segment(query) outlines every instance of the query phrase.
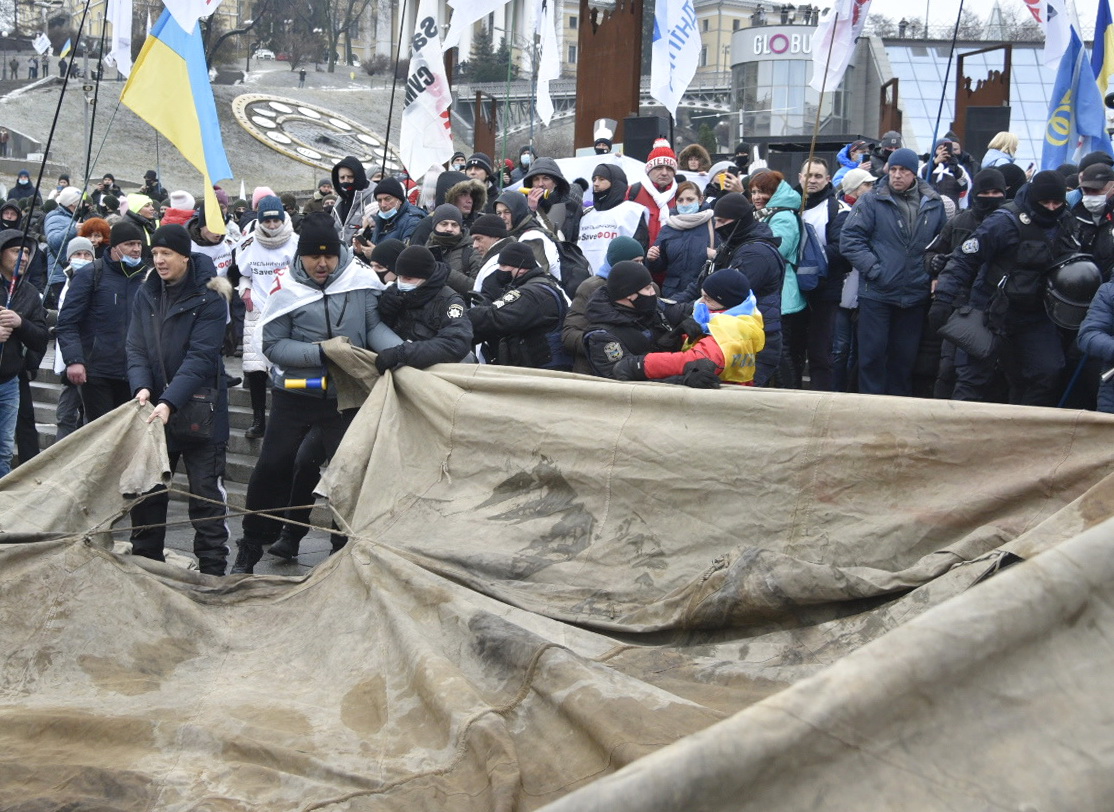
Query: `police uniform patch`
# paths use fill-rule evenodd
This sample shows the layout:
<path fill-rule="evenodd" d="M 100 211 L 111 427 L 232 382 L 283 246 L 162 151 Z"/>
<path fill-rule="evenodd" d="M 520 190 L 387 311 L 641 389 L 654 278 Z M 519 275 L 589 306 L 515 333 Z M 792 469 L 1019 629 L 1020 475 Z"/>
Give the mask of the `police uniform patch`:
<path fill-rule="evenodd" d="M 615 362 L 621 360 L 624 356 L 624 351 L 622 345 L 618 342 L 613 341 L 604 345 L 603 351 L 608 361 Z"/>
<path fill-rule="evenodd" d="M 966 254 L 974 254 L 978 252 L 980 246 L 977 238 L 971 238 L 961 244 L 961 251 Z"/>
<path fill-rule="evenodd" d="M 453 303 L 448 307 L 447 314 L 448 318 L 453 319 L 462 317 L 464 314 L 464 307 L 458 303 Z"/>
<path fill-rule="evenodd" d="M 1018 215 L 1019 219 L 1022 223 L 1027 225 L 1031 223 L 1031 217 L 1026 213 L 1023 212 Z"/>

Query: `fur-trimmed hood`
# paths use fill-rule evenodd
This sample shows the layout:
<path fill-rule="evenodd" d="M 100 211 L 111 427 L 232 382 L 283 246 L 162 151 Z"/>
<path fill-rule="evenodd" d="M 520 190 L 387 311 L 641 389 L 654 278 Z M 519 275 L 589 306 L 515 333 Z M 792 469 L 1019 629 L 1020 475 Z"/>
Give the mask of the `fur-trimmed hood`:
<path fill-rule="evenodd" d="M 473 198 L 473 212 L 482 212 L 487 204 L 488 199 L 486 186 L 482 182 L 472 178 L 468 179 L 455 184 L 448 189 L 445 196 L 445 202 L 454 200 L 461 195 L 468 194 Z"/>
<path fill-rule="evenodd" d="M 213 276 L 206 283 L 207 288 L 215 292 L 230 303 L 232 299 L 233 289 L 231 282 L 225 277 L 217 276 Z"/>
<path fill-rule="evenodd" d="M 711 158 L 706 148 L 699 144 L 694 143 L 686 146 L 677 157 L 680 174 L 691 171 L 686 164 L 690 158 L 695 157 L 700 158 L 700 163 L 699 168 L 695 171 L 704 172 L 708 172 L 712 163 Z"/>

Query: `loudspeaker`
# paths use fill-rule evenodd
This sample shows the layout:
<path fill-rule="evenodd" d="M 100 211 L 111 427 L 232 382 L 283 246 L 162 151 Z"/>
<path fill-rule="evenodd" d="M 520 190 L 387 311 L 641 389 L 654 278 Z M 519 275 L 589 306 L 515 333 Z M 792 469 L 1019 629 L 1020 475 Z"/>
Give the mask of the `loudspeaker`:
<path fill-rule="evenodd" d="M 623 150 L 624 155 L 642 162 L 646 161 L 656 139 L 663 137 L 669 139 L 669 125 L 667 119 L 659 116 L 629 116 L 624 119 Z"/>
<path fill-rule="evenodd" d="M 963 149 L 971 154 L 977 162 L 981 162 L 989 143 L 998 132 L 1009 132 L 1011 108 L 1007 106 L 991 106 L 977 107 L 971 106 L 966 109 L 966 140 L 962 145 Z"/>

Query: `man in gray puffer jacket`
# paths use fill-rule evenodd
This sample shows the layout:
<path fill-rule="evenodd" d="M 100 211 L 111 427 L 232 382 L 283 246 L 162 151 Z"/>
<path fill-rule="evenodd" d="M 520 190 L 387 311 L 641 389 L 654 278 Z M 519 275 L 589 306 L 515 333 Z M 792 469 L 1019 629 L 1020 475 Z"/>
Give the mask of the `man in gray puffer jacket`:
<path fill-rule="evenodd" d="M 335 391 L 328 385 L 322 342 L 338 336 L 346 337 L 353 346 L 380 351 L 403 342 L 379 319 L 378 304 L 382 284 L 370 268 L 354 260 L 348 247 L 341 243 L 329 216 L 314 212 L 303 221 L 297 253 L 289 268 L 275 272 L 275 281 L 263 314 L 263 353 L 271 363 L 272 405 L 261 452 L 248 486 L 242 536 L 232 573 L 251 573 L 262 554 L 262 548 L 277 541 L 282 527 L 279 521 L 251 511 L 280 511 L 289 506 L 308 504 L 309 493 L 293 493 L 296 460 L 303 441 L 313 428 L 320 432 L 326 458 L 333 456 L 356 410 L 339 411 Z M 305 523 L 309 510 L 290 512 L 287 517 Z"/>

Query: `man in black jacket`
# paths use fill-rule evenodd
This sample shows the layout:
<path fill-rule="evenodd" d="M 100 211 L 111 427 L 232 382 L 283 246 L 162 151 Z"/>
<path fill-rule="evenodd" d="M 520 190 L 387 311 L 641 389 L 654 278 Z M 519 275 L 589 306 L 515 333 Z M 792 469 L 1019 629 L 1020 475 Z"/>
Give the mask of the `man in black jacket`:
<path fill-rule="evenodd" d="M 484 356 L 488 363 L 544 369 L 571 370 L 572 360 L 561 344 L 561 331 L 569 302 L 558 281 L 539 266 L 530 248 L 518 243 L 510 243 L 498 254 L 499 270 L 488 276 L 483 285 L 482 292 L 487 303 L 475 306 L 467 312 L 472 325 L 475 340 L 483 343 Z"/>
<path fill-rule="evenodd" d="M 195 530 L 194 547 L 202 573 L 221 576 L 225 572 L 228 532 L 223 481 L 229 426 L 227 391 L 221 352 L 232 289 L 228 280 L 218 276 L 211 259 L 201 254 L 191 254 L 192 244 L 187 230 L 181 225 L 165 225 L 153 232 L 151 246 L 155 273 L 150 273 L 137 293 L 126 342 L 128 380 L 140 405 L 155 404 L 147 422 L 157 421 L 164 426 L 196 396 L 209 391 L 212 395 L 213 420 L 208 438 L 187 438 L 171 427 L 166 434 L 171 472 L 184 459 L 191 495 L 188 514 Z M 164 561 L 165 522 L 168 504 L 167 490 L 160 486 L 131 511 L 133 526 L 147 527 L 132 532 L 133 555 Z"/>
<path fill-rule="evenodd" d="M 375 365 L 380 373 L 403 366 L 410 366 L 421 369 L 440 363 L 462 362 L 472 351 L 472 326 L 467 316 L 464 299 L 447 285 L 448 267 L 438 262 L 425 246 L 411 246 L 401 252 L 395 264 L 396 281 L 382 293 L 379 304 L 379 316 L 405 343 L 379 351 Z"/>
<path fill-rule="evenodd" d="M 22 277 L 35 250 L 35 242 L 18 230 L 11 229 L 0 232 L 0 281 L 4 285 L 0 299 L 7 304 L 0 310 L 0 477 L 9 474 L 14 447 L 15 432 L 20 400 L 19 374 L 25 367 L 25 352 L 44 353 L 48 339 L 46 316 L 38 291 Z"/>

